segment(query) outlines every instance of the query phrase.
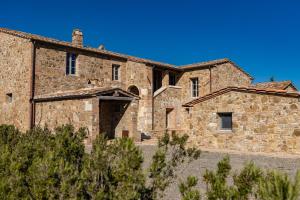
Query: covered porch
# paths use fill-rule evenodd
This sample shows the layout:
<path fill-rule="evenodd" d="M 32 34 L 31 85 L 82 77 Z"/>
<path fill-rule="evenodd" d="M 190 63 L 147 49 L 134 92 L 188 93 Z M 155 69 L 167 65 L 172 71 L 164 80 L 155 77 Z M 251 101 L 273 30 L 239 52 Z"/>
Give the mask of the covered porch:
<path fill-rule="evenodd" d="M 138 97 L 133 94 L 120 89 L 116 89 L 112 91 L 103 92 L 97 95 L 99 107 L 99 134 L 106 134 L 107 138 L 112 139 L 120 137 L 130 137 L 137 141 L 140 141 L 140 135 L 137 130 L 137 123 L 138 117 L 137 119 L 138 109 Z"/>

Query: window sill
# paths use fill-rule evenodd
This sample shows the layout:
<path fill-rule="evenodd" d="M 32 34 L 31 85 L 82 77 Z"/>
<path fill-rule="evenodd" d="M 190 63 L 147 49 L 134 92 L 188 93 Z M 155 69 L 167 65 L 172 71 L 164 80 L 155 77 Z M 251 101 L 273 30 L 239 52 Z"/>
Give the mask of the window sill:
<path fill-rule="evenodd" d="M 232 133 L 234 132 L 230 129 L 221 129 L 217 131 L 219 132 L 217 133 L 224 134 Z"/>
<path fill-rule="evenodd" d="M 67 74 L 64 76 L 71 77 L 79 77 L 79 75 L 75 74 Z"/>

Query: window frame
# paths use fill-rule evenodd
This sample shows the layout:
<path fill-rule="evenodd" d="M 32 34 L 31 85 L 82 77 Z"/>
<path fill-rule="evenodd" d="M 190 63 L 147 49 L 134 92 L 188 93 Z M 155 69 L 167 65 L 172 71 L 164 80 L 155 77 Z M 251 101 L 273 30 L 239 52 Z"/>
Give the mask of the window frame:
<path fill-rule="evenodd" d="M 233 113 L 231 112 L 219 112 L 218 114 L 217 112 L 219 119 L 219 130 L 222 131 L 227 131 L 231 132 L 233 129 Z M 229 124 L 230 124 L 228 127 L 228 123 L 227 125 L 225 124 L 229 121 L 225 122 L 227 121 L 223 121 L 227 119 L 228 120 L 229 117 L 230 121 Z"/>
<path fill-rule="evenodd" d="M 120 65 L 116 64 L 113 64 L 112 67 L 112 81 L 120 81 Z"/>
<path fill-rule="evenodd" d="M 198 98 L 199 96 L 199 78 L 197 77 L 192 78 L 190 79 L 191 83 L 191 97 L 194 98 Z M 194 81 L 196 81 L 196 84 L 194 84 Z M 195 85 L 195 89 L 194 87 Z"/>
<path fill-rule="evenodd" d="M 75 76 L 77 72 L 77 57 L 78 55 L 74 53 L 70 52 L 67 52 L 66 57 L 66 75 L 69 76 Z"/>
<path fill-rule="evenodd" d="M 169 85 L 174 86 L 176 86 L 176 81 L 177 77 L 175 73 L 171 72 L 169 72 Z"/>

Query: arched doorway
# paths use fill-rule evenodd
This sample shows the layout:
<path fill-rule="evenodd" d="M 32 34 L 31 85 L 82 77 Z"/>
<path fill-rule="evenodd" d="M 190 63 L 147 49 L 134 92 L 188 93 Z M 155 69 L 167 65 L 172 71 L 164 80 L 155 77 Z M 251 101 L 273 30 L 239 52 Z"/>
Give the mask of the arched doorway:
<path fill-rule="evenodd" d="M 139 96 L 139 89 L 134 85 L 133 85 L 128 88 L 128 92 L 132 93 L 138 96 Z"/>

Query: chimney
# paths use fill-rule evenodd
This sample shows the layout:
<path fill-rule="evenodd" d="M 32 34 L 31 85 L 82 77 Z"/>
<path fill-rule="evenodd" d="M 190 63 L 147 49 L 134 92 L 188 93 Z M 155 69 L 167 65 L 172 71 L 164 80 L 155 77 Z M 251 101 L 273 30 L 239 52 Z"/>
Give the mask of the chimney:
<path fill-rule="evenodd" d="M 83 32 L 82 34 L 81 30 L 78 29 L 74 29 L 72 35 L 72 44 L 79 46 L 81 46 L 82 48 L 83 44 Z"/>
<path fill-rule="evenodd" d="M 100 50 L 105 50 L 105 46 L 102 44 L 97 48 Z"/>

